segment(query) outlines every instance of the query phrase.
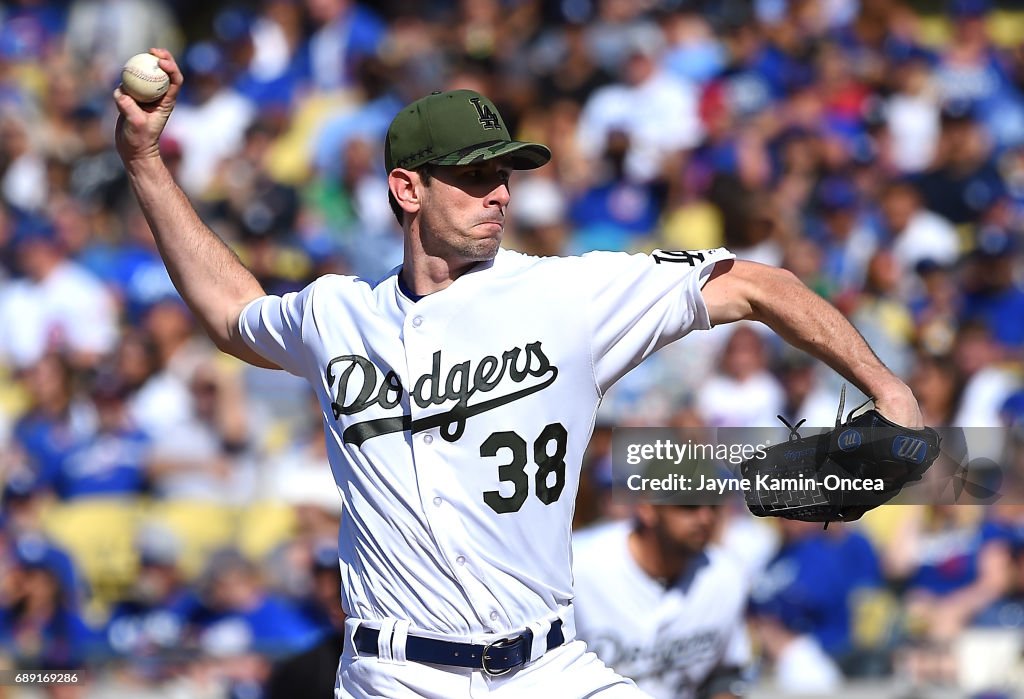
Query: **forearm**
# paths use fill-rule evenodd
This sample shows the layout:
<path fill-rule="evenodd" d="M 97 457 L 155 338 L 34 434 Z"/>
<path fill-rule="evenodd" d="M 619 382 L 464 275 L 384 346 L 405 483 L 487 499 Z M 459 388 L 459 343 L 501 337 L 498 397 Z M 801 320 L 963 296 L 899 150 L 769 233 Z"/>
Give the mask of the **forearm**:
<path fill-rule="evenodd" d="M 156 157 L 125 163 L 130 183 L 153 233 L 159 251 L 174 285 L 219 347 L 226 348 L 237 333 L 235 329 L 239 313 L 245 304 L 265 293 L 258 281 L 244 266 L 230 248 L 204 224 L 163 163 Z"/>
<path fill-rule="evenodd" d="M 886 418 L 905 427 L 920 428 L 923 424 L 920 409 L 910 389 L 881 362 L 854 327 L 832 306 L 809 289 L 789 271 L 747 261 L 718 262 L 702 291 L 712 325 L 744 319 L 762 321 L 789 343 L 826 363 L 875 401 L 875 408 Z"/>
<path fill-rule="evenodd" d="M 868 396 L 878 397 L 905 390 L 905 386 L 877 357 L 860 334 L 838 310 L 808 288 L 794 276 L 788 273 L 770 274 L 757 294 L 752 295 L 750 318 L 763 322 L 790 344 L 826 363 Z"/>

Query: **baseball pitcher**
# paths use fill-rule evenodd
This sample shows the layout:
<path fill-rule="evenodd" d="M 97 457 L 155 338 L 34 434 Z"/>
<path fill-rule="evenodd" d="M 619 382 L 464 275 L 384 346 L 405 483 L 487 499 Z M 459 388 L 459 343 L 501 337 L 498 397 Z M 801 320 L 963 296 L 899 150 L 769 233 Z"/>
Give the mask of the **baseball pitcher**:
<path fill-rule="evenodd" d="M 319 400 L 333 474 L 344 506 L 338 544 L 348 633 L 338 672 L 336 697 L 640 697 L 638 688 L 606 667 L 575 636 L 569 528 L 583 455 L 602 395 L 616 380 L 656 350 L 692 331 L 745 318 L 760 319 L 792 343 L 829 363 L 876 401 L 877 410 L 899 425 L 921 427 L 921 413 L 909 389 L 886 369 L 843 317 L 786 271 L 736 260 L 726 249 L 646 254 L 596 253 L 574 258 L 535 258 L 500 249 L 515 170 L 541 167 L 551 156 L 546 146 L 512 140 L 495 106 L 485 96 L 466 90 L 431 94 L 405 107 L 389 126 L 385 157 L 391 204 L 404 229 L 404 263 L 381 280 L 325 275 L 298 293 L 266 295 L 259 283 L 197 215 L 159 157 L 158 141 L 182 85 L 182 75 L 169 51 L 153 49 L 172 86 L 158 102 L 143 107 L 117 89 L 116 145 L 174 284 L 220 349 L 257 366 L 282 369 L 308 379 Z"/>

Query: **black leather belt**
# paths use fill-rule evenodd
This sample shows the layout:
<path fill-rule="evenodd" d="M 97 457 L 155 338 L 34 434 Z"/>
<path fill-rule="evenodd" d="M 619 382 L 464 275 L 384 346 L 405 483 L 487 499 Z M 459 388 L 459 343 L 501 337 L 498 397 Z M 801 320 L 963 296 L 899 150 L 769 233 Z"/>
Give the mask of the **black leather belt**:
<path fill-rule="evenodd" d="M 490 676 L 500 676 L 529 663 L 534 637 L 533 631 L 528 629 L 520 634 L 487 644 L 462 643 L 422 637 L 411 634 L 406 639 L 406 659 L 411 661 L 484 670 Z M 359 653 L 371 655 L 378 655 L 379 630 L 360 625 L 354 633 L 354 644 Z M 556 619 L 552 623 L 546 639 L 546 652 L 565 643 L 561 619 Z"/>

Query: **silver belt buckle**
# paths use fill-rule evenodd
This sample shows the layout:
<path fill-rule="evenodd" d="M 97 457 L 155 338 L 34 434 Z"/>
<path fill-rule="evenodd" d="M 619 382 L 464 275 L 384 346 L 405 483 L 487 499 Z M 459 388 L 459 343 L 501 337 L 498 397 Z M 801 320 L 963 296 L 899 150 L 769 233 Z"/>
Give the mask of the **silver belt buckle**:
<path fill-rule="evenodd" d="M 509 668 L 501 670 L 491 670 L 487 664 L 489 658 L 488 653 L 492 647 L 505 647 L 514 644 L 517 638 L 503 638 L 486 645 L 481 656 L 481 668 L 484 673 L 491 677 L 499 677 L 510 672 L 515 668 Z"/>

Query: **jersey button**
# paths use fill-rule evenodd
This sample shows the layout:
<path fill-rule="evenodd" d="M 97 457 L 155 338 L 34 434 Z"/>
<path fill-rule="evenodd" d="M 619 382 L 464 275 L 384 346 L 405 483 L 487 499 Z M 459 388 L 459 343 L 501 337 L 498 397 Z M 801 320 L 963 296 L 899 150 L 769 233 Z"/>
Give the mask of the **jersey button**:
<path fill-rule="evenodd" d="M 412 325 L 415 327 L 419 327 L 421 326 L 423 322 L 423 318 L 420 316 L 415 316 L 412 321 Z"/>
<path fill-rule="evenodd" d="M 440 507 L 441 506 L 443 501 L 441 497 L 434 497 L 433 500 L 433 504 L 438 507 Z"/>
<path fill-rule="evenodd" d="M 497 621 L 499 617 L 499 616 L 498 612 L 494 611 L 492 611 L 489 616 L 489 618 L 493 621 Z"/>
<path fill-rule="evenodd" d="M 423 438 L 423 442 L 426 444 L 431 444 L 433 440 L 433 436 L 429 434 L 425 434 Z"/>
<path fill-rule="evenodd" d="M 466 563 L 466 557 L 461 555 L 456 558 L 456 563 L 461 566 L 464 566 Z"/>

